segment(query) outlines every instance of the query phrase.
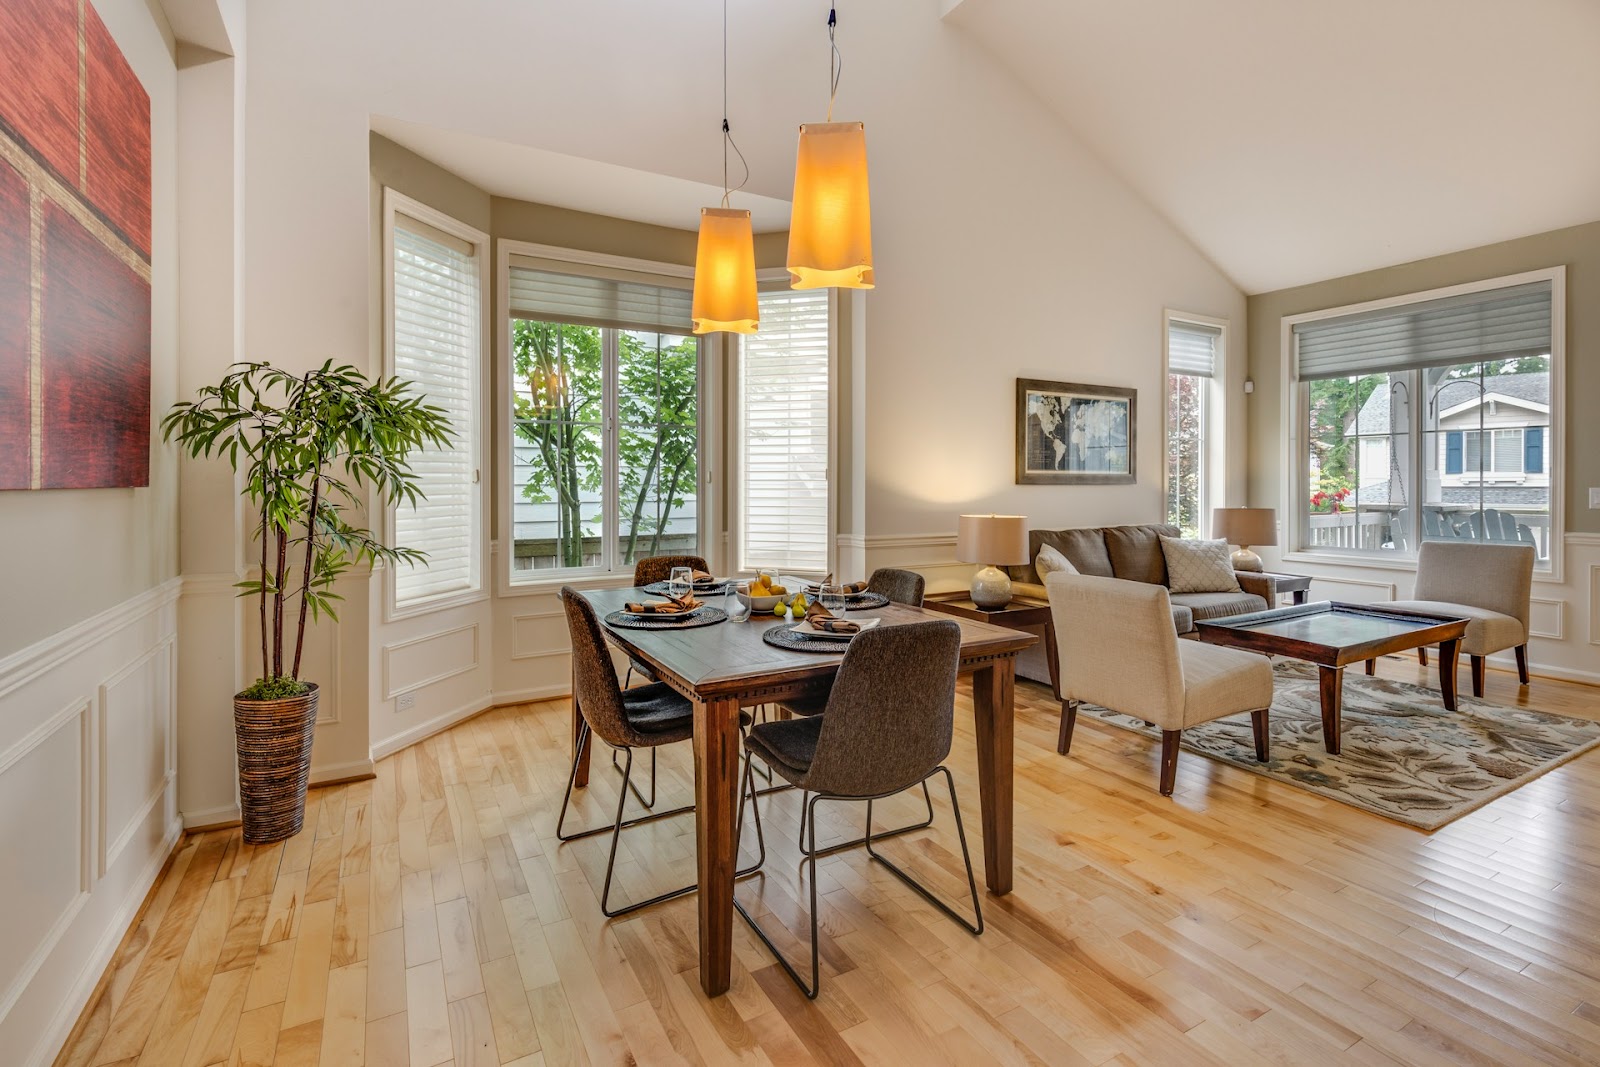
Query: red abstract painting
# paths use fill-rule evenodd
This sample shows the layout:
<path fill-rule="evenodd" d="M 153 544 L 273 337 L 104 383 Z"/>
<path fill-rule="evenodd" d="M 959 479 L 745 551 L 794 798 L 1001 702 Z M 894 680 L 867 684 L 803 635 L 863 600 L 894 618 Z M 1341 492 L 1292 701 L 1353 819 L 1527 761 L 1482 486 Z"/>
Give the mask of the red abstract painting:
<path fill-rule="evenodd" d="M 150 456 L 151 202 L 150 104 L 148 95 L 88 0 L 0 0 L 0 489 L 124 487 L 148 485 Z"/>

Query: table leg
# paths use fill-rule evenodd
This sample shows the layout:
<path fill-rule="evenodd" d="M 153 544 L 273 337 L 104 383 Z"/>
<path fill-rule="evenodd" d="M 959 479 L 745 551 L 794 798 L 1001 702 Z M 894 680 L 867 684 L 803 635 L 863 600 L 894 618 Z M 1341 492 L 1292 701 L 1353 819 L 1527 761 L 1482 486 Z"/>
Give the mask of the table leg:
<path fill-rule="evenodd" d="M 578 695 L 576 670 L 574 666 L 571 687 L 571 723 L 573 743 L 576 748 L 583 721 Z M 579 756 L 573 785 L 584 788 L 588 784 L 592 750 L 596 747 L 592 744 L 587 746 Z"/>
<path fill-rule="evenodd" d="M 730 986 L 732 939 L 734 874 L 736 867 L 735 845 L 736 793 L 739 749 L 738 702 L 726 699 L 694 703 L 694 742 L 695 770 L 700 984 L 708 997 L 725 993 Z"/>
<path fill-rule="evenodd" d="M 1440 681 L 1444 706 L 1447 710 L 1456 711 L 1458 706 L 1457 693 L 1457 674 L 1459 663 L 1459 640 L 1450 640 L 1439 643 L 1439 661 Z"/>
<path fill-rule="evenodd" d="M 1308 590 L 1303 589 L 1293 591 L 1290 595 L 1292 606 L 1304 606 L 1308 601 Z"/>
<path fill-rule="evenodd" d="M 1014 656 L 981 666 L 973 675 L 974 708 L 986 885 L 994 895 L 1004 895 L 1012 890 L 1014 711 Z"/>
<path fill-rule="evenodd" d="M 1341 721 L 1343 667 L 1319 665 L 1320 681 L 1320 705 L 1325 748 L 1328 753 L 1336 755 L 1340 753 L 1341 741 L 1340 737 Z"/>

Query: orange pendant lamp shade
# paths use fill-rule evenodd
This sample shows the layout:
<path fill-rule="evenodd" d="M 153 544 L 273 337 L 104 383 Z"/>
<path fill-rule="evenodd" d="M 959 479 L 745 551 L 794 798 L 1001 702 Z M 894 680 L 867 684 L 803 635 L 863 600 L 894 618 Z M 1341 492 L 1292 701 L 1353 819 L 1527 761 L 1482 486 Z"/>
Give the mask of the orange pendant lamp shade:
<path fill-rule="evenodd" d="M 759 316 L 752 224 L 750 211 L 724 208 L 702 208 L 699 230 L 691 312 L 693 333 L 697 335 L 721 331 L 747 334 L 757 332 Z"/>
<path fill-rule="evenodd" d="M 862 122 L 831 123 L 801 125 L 793 197 L 787 263 L 793 289 L 835 288 L 874 288 L 866 143 Z"/>

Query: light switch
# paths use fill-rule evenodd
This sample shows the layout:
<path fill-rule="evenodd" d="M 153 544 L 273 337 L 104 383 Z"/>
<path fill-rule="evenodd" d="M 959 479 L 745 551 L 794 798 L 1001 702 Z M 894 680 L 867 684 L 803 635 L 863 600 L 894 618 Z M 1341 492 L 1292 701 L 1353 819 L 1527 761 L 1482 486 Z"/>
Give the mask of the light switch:
<path fill-rule="evenodd" d="M 1589 503 L 1588 505 L 1590 509 L 1600 509 L 1600 488 L 1592 487 L 1589 490 Z"/>

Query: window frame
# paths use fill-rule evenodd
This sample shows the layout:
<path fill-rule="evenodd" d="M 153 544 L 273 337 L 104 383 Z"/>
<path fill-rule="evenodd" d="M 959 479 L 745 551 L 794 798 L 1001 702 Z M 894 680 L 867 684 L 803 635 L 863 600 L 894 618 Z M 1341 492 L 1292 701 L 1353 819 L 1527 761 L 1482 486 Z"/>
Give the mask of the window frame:
<path fill-rule="evenodd" d="M 1171 518 L 1165 513 L 1170 487 L 1167 458 L 1170 445 L 1171 418 L 1169 385 L 1172 327 L 1176 323 L 1218 330 L 1213 374 L 1206 382 L 1202 445 L 1200 494 L 1197 503 L 1197 527 L 1208 535 L 1211 531 L 1211 512 L 1226 501 L 1227 399 L 1225 386 L 1229 365 L 1230 320 L 1168 308 L 1163 310 L 1160 389 L 1162 398 L 1161 447 L 1161 495 L 1164 524 Z"/>
<path fill-rule="evenodd" d="M 514 503 L 509 483 L 514 466 L 514 430 L 510 414 L 513 315 L 510 311 L 510 272 L 514 255 L 574 265 L 618 269 L 670 279 L 692 279 L 693 266 L 640 259 L 501 238 L 495 240 L 495 339 L 496 409 L 493 414 L 497 461 L 494 491 L 498 507 L 495 542 L 491 545 L 499 597 L 547 595 L 577 580 L 589 587 L 631 587 L 632 566 L 550 570 L 547 575 L 519 581 L 513 578 Z M 722 398 L 726 347 L 719 334 L 700 336 L 697 388 L 700 477 L 697 486 L 697 537 L 701 554 L 714 571 L 721 569 L 722 494 L 718 480 L 723 457 L 718 448 L 723 436 Z M 617 434 L 615 359 L 603 370 L 605 381 L 603 434 L 607 439 Z M 615 528 L 618 502 L 614 491 L 606 496 L 604 529 Z M 617 480 L 615 446 L 608 446 L 604 460 L 606 476 L 614 486 Z M 602 536 L 603 551 L 614 556 L 614 546 Z"/>
<path fill-rule="evenodd" d="M 1282 561 L 1415 572 L 1417 555 L 1414 551 L 1377 551 L 1308 545 L 1309 515 L 1300 502 L 1309 498 L 1308 473 L 1303 462 L 1309 416 L 1309 389 L 1297 376 L 1297 338 L 1293 327 L 1306 322 L 1403 307 L 1413 304 L 1547 280 L 1551 286 L 1550 400 L 1543 463 L 1550 491 L 1550 523 L 1548 561 L 1535 564 L 1534 582 L 1561 584 L 1564 580 L 1565 468 L 1566 265 L 1549 267 L 1282 317 L 1280 327 L 1281 411 L 1287 414 L 1288 458 L 1281 472 L 1279 506 L 1287 548 Z M 1419 444 L 1413 448 L 1412 484 L 1424 484 L 1427 449 L 1420 447 L 1426 430 L 1421 406 L 1414 406 L 1408 432 Z"/>
<path fill-rule="evenodd" d="M 382 198 L 383 238 L 383 292 L 382 297 L 383 373 L 386 378 L 396 374 L 394 315 L 395 285 L 395 216 L 403 215 L 473 245 L 477 269 L 479 305 L 476 359 L 472 361 L 472 417 L 468 426 L 452 428 L 468 435 L 470 451 L 475 459 L 472 508 L 474 529 L 470 538 L 472 587 L 433 595 L 402 604 L 397 603 L 396 566 L 385 566 L 383 609 L 385 624 L 489 599 L 490 589 L 484 579 L 484 560 L 489 559 L 487 497 L 483 490 L 487 461 L 485 423 L 488 402 L 483 363 L 489 349 L 490 235 L 424 203 L 385 185 Z M 396 543 L 396 504 L 382 508 L 380 531 L 387 545 Z"/>

